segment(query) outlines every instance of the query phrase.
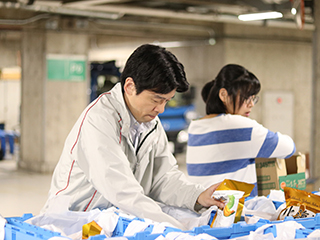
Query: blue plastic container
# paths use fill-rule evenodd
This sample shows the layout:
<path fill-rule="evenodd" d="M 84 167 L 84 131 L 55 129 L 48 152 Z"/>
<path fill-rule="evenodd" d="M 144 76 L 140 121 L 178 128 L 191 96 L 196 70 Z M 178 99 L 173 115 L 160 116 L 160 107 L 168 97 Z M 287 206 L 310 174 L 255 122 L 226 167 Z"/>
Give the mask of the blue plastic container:
<path fill-rule="evenodd" d="M 197 227 L 189 231 L 183 231 L 179 229 L 167 227 L 163 233 L 151 234 L 154 226 L 150 224 L 144 231 L 136 233 L 132 236 L 124 237 L 130 240 L 154 240 L 161 235 L 165 236 L 171 232 L 180 232 L 187 233 L 191 235 L 197 235 L 202 233 L 206 233 L 219 239 L 219 240 L 228 239 L 249 235 L 251 231 L 254 231 L 258 228 L 266 224 L 275 224 L 265 230 L 264 234 L 271 233 L 276 237 L 277 237 L 276 225 L 288 221 L 295 221 L 303 225 L 306 229 L 297 229 L 295 237 L 297 239 L 305 238 L 316 229 L 320 229 L 320 214 L 317 214 L 315 217 L 311 218 L 294 219 L 293 217 L 288 217 L 284 220 L 272 221 L 261 219 L 255 224 L 248 224 L 243 221 L 233 224 L 229 227 L 223 228 L 212 228 L 208 225 Z M 48 230 L 26 223 L 25 221 L 34 216 L 31 214 L 25 214 L 21 217 L 16 217 L 6 218 L 7 222 L 5 226 L 5 240 L 47 240 L 55 236 L 62 237 L 60 233 Z M 129 224 L 134 220 L 145 221 L 139 218 L 129 219 L 120 217 L 111 238 L 107 239 L 114 239 L 118 237 L 122 237 Z M 98 235 L 92 236 L 87 240 L 104 240 L 108 238 L 104 235 Z M 65 237 L 66 239 L 70 240 L 70 238 Z"/>
<path fill-rule="evenodd" d="M 118 222 L 112 235 L 112 237 L 123 236 L 124 233 L 129 224 L 131 223 L 132 219 L 128 219 L 121 217 L 119 217 Z"/>
<path fill-rule="evenodd" d="M 254 231 L 261 225 L 257 224 L 248 224 L 244 222 L 239 222 L 234 224 L 229 227 L 221 228 L 210 228 L 209 226 L 205 226 L 199 227 L 203 229 L 196 228 L 193 230 L 197 231 L 197 234 L 204 233 L 206 233 L 219 239 L 227 239 L 249 235 L 250 231 Z"/>
<path fill-rule="evenodd" d="M 153 240 L 157 238 L 157 237 L 161 235 L 165 235 L 170 232 L 182 232 L 182 230 L 176 228 L 168 227 L 165 229 L 163 233 L 151 234 L 152 231 L 154 226 L 151 223 L 144 231 L 136 233 L 132 236 L 128 236 L 124 237 L 130 240 Z M 121 217 L 119 217 L 118 222 L 112 235 L 112 238 L 121 237 L 123 236 L 125 231 L 130 223 L 134 220 L 144 221 L 145 220 L 139 218 L 129 219 Z M 106 235 L 98 235 L 94 236 L 90 236 L 88 240 L 101 240 L 106 239 Z"/>
<path fill-rule="evenodd" d="M 61 234 L 57 232 L 55 232 L 48 230 L 29 224 L 25 222 L 24 221 L 32 217 L 34 215 L 30 214 L 26 214 L 21 217 L 18 217 L 6 218 L 7 222 L 5 225 L 5 236 L 4 240 L 46 240 L 51 238 L 52 237 L 57 236 L 61 236 Z M 68 239 L 70 238 L 65 238 Z"/>

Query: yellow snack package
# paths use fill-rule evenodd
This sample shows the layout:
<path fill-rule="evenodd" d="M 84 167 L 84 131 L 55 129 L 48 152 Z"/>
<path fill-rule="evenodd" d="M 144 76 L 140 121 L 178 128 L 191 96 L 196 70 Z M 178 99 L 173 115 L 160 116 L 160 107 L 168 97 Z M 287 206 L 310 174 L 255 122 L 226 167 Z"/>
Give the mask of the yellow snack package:
<path fill-rule="evenodd" d="M 320 212 L 320 196 L 301 190 L 288 187 L 285 187 L 284 190 L 286 202 L 286 208 L 281 211 L 278 217 L 278 220 L 283 220 L 286 216 L 291 216 L 295 218 L 300 218 L 313 217 L 318 213 Z"/>
<path fill-rule="evenodd" d="M 239 199 L 239 201 L 234 222 L 235 223 L 239 221 L 240 221 L 243 208 L 244 204 L 245 198 L 249 196 L 254 187 L 254 184 L 251 184 L 234 180 L 226 179 L 224 181 L 220 183 L 220 184 L 216 190 L 237 190 L 242 191 L 244 192 L 243 196 Z"/>
<path fill-rule="evenodd" d="M 82 239 L 87 239 L 91 236 L 99 235 L 101 232 L 102 228 L 94 221 L 91 222 L 83 225 L 82 230 Z"/>
<path fill-rule="evenodd" d="M 212 197 L 221 202 L 227 203 L 226 204 L 223 209 L 218 208 L 218 209 L 210 226 L 211 227 L 227 227 L 231 226 L 234 222 L 235 217 L 238 206 L 239 200 L 243 195 L 244 193 L 243 191 L 231 190 L 217 190 L 213 193 Z"/>

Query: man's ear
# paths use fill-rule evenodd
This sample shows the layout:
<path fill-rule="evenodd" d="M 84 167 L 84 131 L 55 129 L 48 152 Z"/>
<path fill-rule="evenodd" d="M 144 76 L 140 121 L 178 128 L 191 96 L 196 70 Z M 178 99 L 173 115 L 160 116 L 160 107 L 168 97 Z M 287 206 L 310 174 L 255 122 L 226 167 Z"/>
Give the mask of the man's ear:
<path fill-rule="evenodd" d="M 221 88 L 219 91 L 219 96 L 222 102 L 225 103 L 227 102 L 228 94 L 227 90 L 225 88 Z"/>
<path fill-rule="evenodd" d="M 124 90 L 127 95 L 131 96 L 136 94 L 136 89 L 135 84 L 132 78 L 131 77 L 127 77 L 129 78 L 126 78 L 124 86 Z"/>

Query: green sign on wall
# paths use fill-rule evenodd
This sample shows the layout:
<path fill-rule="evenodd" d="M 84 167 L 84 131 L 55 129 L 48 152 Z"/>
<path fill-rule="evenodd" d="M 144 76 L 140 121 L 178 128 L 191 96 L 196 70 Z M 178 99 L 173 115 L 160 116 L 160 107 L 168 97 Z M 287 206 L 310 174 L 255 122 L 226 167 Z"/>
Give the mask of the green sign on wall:
<path fill-rule="evenodd" d="M 51 54 L 47 55 L 47 79 L 53 81 L 85 81 L 86 77 L 86 59 L 84 55 L 64 55 L 54 54 Z"/>

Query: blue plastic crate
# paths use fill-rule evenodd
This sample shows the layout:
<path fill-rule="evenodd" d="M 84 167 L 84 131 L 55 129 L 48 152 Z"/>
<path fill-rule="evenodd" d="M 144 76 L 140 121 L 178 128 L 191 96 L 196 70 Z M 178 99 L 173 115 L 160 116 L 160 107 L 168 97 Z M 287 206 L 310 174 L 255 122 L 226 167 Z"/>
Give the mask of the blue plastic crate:
<path fill-rule="evenodd" d="M 135 234 L 133 235 L 135 236 L 126 236 L 125 238 L 129 240 L 152 240 L 156 238 L 157 237 L 151 236 L 150 238 L 150 231 L 142 231 L 144 232 L 139 232 Z M 92 236 L 87 239 L 90 240 L 99 240 L 112 239 L 116 239 L 118 237 L 123 237 L 119 235 L 118 236 L 114 236 L 110 238 L 109 238 L 105 235 L 95 235 L 97 236 Z M 159 236 L 160 234 L 156 235 Z"/>
<path fill-rule="evenodd" d="M 13 220 L 18 220 L 22 222 L 23 222 L 33 217 L 33 214 L 31 213 L 27 213 L 25 214 L 24 214 L 20 217 L 14 217 L 6 218 L 7 221 L 10 220 L 8 221 Z"/>
<path fill-rule="evenodd" d="M 126 237 L 129 240 L 153 240 L 161 235 L 165 235 L 170 232 L 181 232 L 193 235 L 197 235 L 202 233 L 206 233 L 219 239 L 230 239 L 247 235 L 249 235 L 251 231 L 254 231 L 261 226 L 268 224 L 278 224 L 287 221 L 291 221 L 293 220 L 303 225 L 307 229 L 302 229 L 296 230 L 296 239 L 305 238 L 313 231 L 320 228 L 320 214 L 318 214 L 313 218 L 292 219 L 294 217 L 288 217 L 284 220 L 272 221 L 261 219 L 256 224 L 248 224 L 243 221 L 238 222 L 227 228 L 211 228 L 207 225 L 195 228 L 189 231 L 183 231 L 179 229 L 167 227 L 163 233 L 151 234 L 154 225 L 151 225 L 145 229 L 145 231 L 136 233 L 135 235 Z M 7 222 L 5 226 L 5 240 L 46 240 L 56 236 L 61 236 L 60 233 L 54 232 L 23 222 L 32 217 L 32 214 L 26 214 L 21 217 L 16 217 L 6 218 Z M 145 221 L 142 219 L 137 218 L 131 219 L 120 217 L 111 238 L 122 237 L 129 224 L 134 220 Z M 276 237 L 276 226 L 271 226 L 265 230 L 264 234 L 271 233 Z M 108 238 L 104 235 L 97 235 L 89 238 L 89 240 L 103 240 Z"/>
<path fill-rule="evenodd" d="M 295 239 L 303 239 L 307 238 L 307 237 L 310 233 L 314 231 L 315 230 L 307 229 L 297 229 L 296 232 Z"/>
<path fill-rule="evenodd" d="M 277 209 L 284 203 L 286 202 L 274 201 L 272 201 L 276 209 Z"/>
<path fill-rule="evenodd" d="M 202 233 L 206 233 L 219 239 L 228 239 L 249 235 L 250 231 L 254 231 L 261 225 L 257 224 L 248 224 L 244 222 L 237 222 L 239 223 L 235 223 L 229 227 L 221 228 L 211 228 L 207 225 L 205 226 L 199 227 L 203 229 L 195 228 L 194 231 L 198 234 Z"/>
<path fill-rule="evenodd" d="M 171 227 L 166 227 L 163 233 L 157 233 L 151 234 L 153 227 L 152 225 L 151 227 L 146 229 L 144 232 L 147 233 L 149 232 L 149 234 L 146 234 L 146 236 L 144 240 L 153 240 L 160 236 L 160 235 L 167 236 L 165 235 L 171 232 L 184 232 L 180 229 Z M 193 233 L 191 230 L 190 233 Z"/>
<path fill-rule="evenodd" d="M 309 229 L 314 229 L 312 230 L 319 229 L 320 229 L 320 215 L 318 212 L 315 217 L 305 218 L 293 219 L 297 222 L 301 224 L 306 228 Z"/>
<path fill-rule="evenodd" d="M 295 238 L 296 239 L 302 239 L 300 238 L 304 239 L 308 237 L 307 236 L 314 230 L 308 229 L 296 229 Z M 263 232 L 265 233 L 263 234 L 272 233 L 275 238 L 277 237 L 277 232 L 276 225 L 277 224 L 273 225 L 268 228 Z"/>
<path fill-rule="evenodd" d="M 92 236 L 87 239 L 89 240 L 103 240 L 107 239 L 106 235 L 95 235 L 97 236 Z"/>
<path fill-rule="evenodd" d="M 197 235 L 203 233 L 205 233 L 215 237 L 221 240 L 224 239 L 232 239 L 238 237 L 249 235 L 251 231 L 254 231 L 258 228 L 266 224 L 278 224 L 287 221 L 291 221 L 293 220 L 303 225 L 307 229 L 297 229 L 295 237 L 297 239 L 305 238 L 313 231 L 320 228 L 320 214 L 317 214 L 316 217 L 312 218 L 295 219 L 292 217 L 287 217 L 285 220 L 271 221 L 264 219 L 260 219 L 257 223 L 253 224 L 248 224 L 243 221 L 236 223 L 229 227 L 225 228 L 212 228 L 208 225 L 206 225 L 192 229 L 191 231 L 183 231 L 179 229 L 173 228 L 167 228 L 164 233 L 155 234 L 151 234 L 153 226 L 149 226 L 145 231 L 137 233 L 134 236 L 126 237 L 129 240 L 154 240 L 161 235 L 165 236 L 167 233 L 175 231 L 175 232 L 179 231 L 193 235 Z M 128 225 L 132 220 L 121 218 L 115 231 L 118 233 L 113 236 L 123 236 L 123 234 Z M 276 225 L 271 226 L 264 231 L 264 234 L 271 233 L 276 237 L 277 237 Z M 106 239 L 106 236 L 102 235 L 92 237 L 88 240 L 102 240 Z"/>
<path fill-rule="evenodd" d="M 171 227 L 166 227 L 166 228 L 163 233 L 151 234 L 152 231 L 154 226 L 151 223 L 144 231 L 140 232 L 134 234 L 134 236 L 128 236 L 124 237 L 130 240 L 153 240 L 155 239 L 162 234 L 165 235 L 170 232 L 175 232 L 179 231 L 182 232 L 182 230 L 180 229 L 175 228 Z M 139 218 L 129 219 L 121 217 L 119 217 L 118 222 L 112 235 L 112 238 L 121 237 L 122 237 L 129 224 L 134 220 L 144 221 L 145 220 Z M 98 235 L 94 236 L 90 236 L 88 240 L 102 240 L 106 239 L 106 235 Z"/>
<path fill-rule="evenodd" d="M 137 218 L 129 219 L 123 217 L 119 217 L 118 222 L 112 235 L 112 237 L 124 236 L 123 235 L 124 233 L 130 223 L 134 220 L 138 220 L 144 222 L 144 219 Z M 151 225 L 146 228 L 145 231 L 150 232 L 152 231 L 153 227 L 152 225 Z"/>
<path fill-rule="evenodd" d="M 307 229 L 297 229 L 296 232 L 295 238 L 298 239 L 305 238 L 313 231 L 320 228 L 320 214 L 316 214 L 316 216 L 315 217 L 305 218 L 294 219 L 293 217 L 287 217 L 283 220 L 271 221 L 263 219 L 260 219 L 257 224 L 260 224 L 261 226 L 265 224 L 277 224 L 282 223 L 288 221 L 295 221 L 305 227 Z M 271 228 L 266 229 L 264 233 L 273 233 L 274 237 L 277 237 L 276 228 L 276 226 L 269 227 Z"/>
<path fill-rule="evenodd" d="M 113 230 L 112 238 L 121 237 L 122 237 L 129 224 L 134 220 L 145 221 L 142 219 L 138 218 L 130 219 L 122 217 L 119 217 L 118 222 L 116 226 L 114 232 Z M 153 226 L 149 226 L 144 232 L 140 232 L 135 234 L 134 236 L 127 236 L 126 238 L 129 240 L 145 240 L 146 236 L 150 234 Z M 97 236 L 92 236 L 87 239 L 89 240 L 102 240 L 108 238 L 104 235 L 95 235 Z"/>
<path fill-rule="evenodd" d="M 287 217 L 283 220 L 271 221 L 263 219 L 261 219 L 260 218 L 259 223 L 270 224 L 276 224 L 281 223 L 285 221 L 295 221 L 298 223 L 299 223 L 307 229 L 311 229 L 315 230 L 316 229 L 320 229 L 320 213 L 317 213 L 315 217 L 303 218 L 296 218 L 296 219 L 291 216 L 289 217 Z"/>
<path fill-rule="evenodd" d="M 61 234 L 57 232 L 55 232 L 38 227 L 34 225 L 29 224 L 25 222 L 24 221 L 32 217 L 34 215 L 30 214 L 26 214 L 21 217 L 16 217 L 6 218 L 7 222 L 5 225 L 5 240 L 46 240 L 52 237 L 57 236 L 61 236 Z M 70 238 L 65 238 L 68 239 Z"/>
<path fill-rule="evenodd" d="M 131 223 L 132 219 L 122 218 L 124 217 L 119 217 L 118 222 L 112 235 L 112 237 L 123 236 L 124 233 L 129 224 Z"/>

